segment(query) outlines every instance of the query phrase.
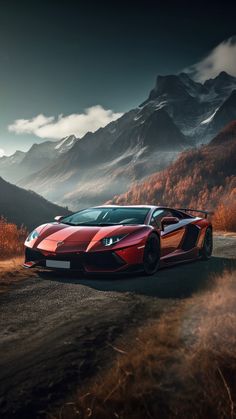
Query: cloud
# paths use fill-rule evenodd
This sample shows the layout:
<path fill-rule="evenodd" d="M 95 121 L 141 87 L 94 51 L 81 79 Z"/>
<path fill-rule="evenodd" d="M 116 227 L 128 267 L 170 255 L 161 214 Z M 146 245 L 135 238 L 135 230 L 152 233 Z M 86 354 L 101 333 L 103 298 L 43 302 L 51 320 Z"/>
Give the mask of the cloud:
<path fill-rule="evenodd" d="M 5 151 L 4 150 L 0 148 L 0 158 L 5 155 Z"/>
<path fill-rule="evenodd" d="M 31 119 L 18 119 L 8 126 L 8 130 L 17 134 L 33 134 L 41 138 L 60 139 L 71 134 L 74 134 L 80 138 L 85 135 L 88 131 L 93 132 L 122 116 L 122 113 L 116 113 L 108 109 L 104 109 L 100 104 L 86 109 L 83 113 L 77 114 L 72 114 L 67 116 L 61 115 L 57 117 L 52 116 L 48 117 L 42 114 L 40 114 Z"/>
<path fill-rule="evenodd" d="M 221 71 L 225 71 L 231 75 L 236 76 L 236 35 L 226 40 L 221 43 L 216 47 L 201 61 L 184 70 L 184 71 L 188 73 L 196 80 L 202 82 L 210 78 L 215 78 Z"/>

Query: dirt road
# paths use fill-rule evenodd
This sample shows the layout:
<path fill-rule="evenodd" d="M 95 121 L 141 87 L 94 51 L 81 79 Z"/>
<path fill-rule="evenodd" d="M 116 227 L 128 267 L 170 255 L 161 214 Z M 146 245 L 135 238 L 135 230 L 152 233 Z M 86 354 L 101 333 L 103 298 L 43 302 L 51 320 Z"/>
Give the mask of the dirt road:
<path fill-rule="evenodd" d="M 236 268 L 236 236 L 215 236 L 214 254 L 210 261 L 191 263 L 159 271 L 154 277 L 131 276 L 85 279 L 74 274 L 56 274 L 52 272 L 36 272 L 33 277 L 13 286 L 7 292 L 0 294 L 0 415 L 2 419 L 43 417 L 45 412 L 52 403 L 61 401 L 66 395 L 71 393 L 81 382 L 95 374 L 114 354 L 113 343 L 115 339 L 146 319 L 153 316 L 157 317 L 178 304 L 181 299 L 186 298 L 205 287 L 211 276 L 226 269 Z M 21 270 L 18 275 L 24 275 Z"/>

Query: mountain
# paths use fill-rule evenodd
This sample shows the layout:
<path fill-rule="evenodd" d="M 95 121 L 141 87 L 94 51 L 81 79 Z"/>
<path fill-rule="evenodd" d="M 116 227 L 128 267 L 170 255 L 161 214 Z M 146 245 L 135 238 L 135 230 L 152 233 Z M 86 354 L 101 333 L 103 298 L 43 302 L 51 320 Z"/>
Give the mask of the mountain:
<path fill-rule="evenodd" d="M 127 187 L 134 179 L 139 179 L 156 170 L 156 167 L 163 168 L 176 157 L 179 152 L 191 146 L 188 140 L 180 131 L 166 111 L 162 109 L 144 109 L 138 108 L 129 112 L 116 121 L 99 130 L 95 133 L 88 133 L 74 145 L 71 150 L 45 169 L 35 174 L 33 179 L 29 177 L 21 180 L 20 185 L 35 190 L 54 201 L 75 209 L 88 205 L 92 205 L 103 202 L 113 196 L 116 191 L 125 191 Z"/>
<path fill-rule="evenodd" d="M 184 152 L 180 156 L 175 162 L 166 169 L 148 177 L 143 181 L 134 185 L 124 194 L 116 197 L 108 203 L 116 204 L 140 204 L 149 203 L 180 207 L 189 206 L 215 210 L 216 206 L 222 203 L 226 206 L 235 205 L 236 199 L 236 119 L 228 125 L 207 145 Z"/>
<path fill-rule="evenodd" d="M 73 135 L 66 137 L 59 141 L 45 141 L 39 144 L 33 144 L 29 151 L 27 152 L 16 151 L 13 155 L 8 157 L 4 156 L 0 158 L 0 175 L 13 183 L 18 181 L 25 176 L 30 176 L 34 173 L 48 166 L 51 162 L 55 160 L 61 155 L 69 150 L 75 143 L 78 139 Z"/>
<path fill-rule="evenodd" d="M 236 78 L 224 72 L 202 84 L 191 79 L 188 74 L 182 72 L 177 75 L 158 76 L 154 87 L 144 102 L 139 106 L 125 113 L 122 117 L 93 133 L 89 132 L 81 139 L 74 139 L 74 143 L 62 153 L 58 153 L 54 142 L 47 142 L 43 151 L 43 143 L 37 146 L 33 146 L 18 165 L 11 169 L 9 176 L 20 186 L 36 191 L 52 201 L 75 209 L 90 205 L 100 204 L 110 199 L 116 194 L 121 194 L 127 190 L 133 182 L 142 180 L 146 176 L 161 170 L 165 168 L 173 162 L 182 151 L 202 144 L 206 144 L 229 122 L 235 118 L 235 102 Z M 47 150 L 53 143 L 53 149 Z"/>
<path fill-rule="evenodd" d="M 14 172 L 14 167 L 18 167 L 24 158 L 25 154 L 27 154 L 23 152 L 18 150 L 12 155 L 10 156 L 2 156 L 0 159 L 0 172 L 2 176 L 8 178 L 10 175 L 13 170 Z"/>
<path fill-rule="evenodd" d="M 128 147 L 135 147 L 139 144 L 144 147 L 148 147 L 150 151 L 154 150 L 163 151 L 178 151 L 182 148 L 190 147 L 190 144 L 184 135 L 180 131 L 166 111 L 162 109 L 158 109 L 145 117 L 145 119 L 142 119 L 141 123 L 133 127 L 120 137 L 113 146 L 113 150 L 123 153 L 125 153 Z M 141 115 L 137 117 L 137 121 L 141 117 L 142 113 L 139 114 Z"/>
<path fill-rule="evenodd" d="M 193 143 L 207 143 L 214 136 L 229 122 L 236 117 L 232 110 L 223 116 L 223 112 L 216 115 L 217 121 L 215 124 L 213 118 L 218 111 L 230 97 L 236 88 L 236 77 L 231 76 L 225 72 L 221 72 L 218 76 L 213 79 L 208 80 L 203 84 L 194 81 L 185 73 L 181 73 L 177 75 L 158 76 L 156 82 L 155 86 L 150 93 L 148 99 L 140 106 L 148 107 L 152 106 L 161 107 L 166 110 L 183 134 L 191 138 Z"/>
<path fill-rule="evenodd" d="M 34 192 L 25 190 L 9 183 L 5 181 L 0 177 L 0 215 L 7 219 L 9 222 L 13 222 L 19 226 L 24 225 L 30 230 L 39 225 L 53 220 L 56 215 L 65 215 L 70 212 L 65 208 L 60 207 L 48 201 Z"/>
<path fill-rule="evenodd" d="M 210 143 L 211 146 L 223 146 L 223 144 L 226 148 L 228 144 L 230 146 L 231 143 L 236 141 L 236 117 L 235 120 L 230 123 L 221 131 L 219 133 Z"/>
<path fill-rule="evenodd" d="M 167 98 L 181 100 L 190 99 L 193 97 L 188 93 L 188 89 L 183 79 L 183 82 L 180 76 L 175 75 L 171 75 L 163 76 L 158 75 L 154 89 L 152 89 L 147 100 L 143 103 L 145 104 L 152 100 L 163 98 Z"/>
<path fill-rule="evenodd" d="M 222 124 L 226 125 L 227 124 L 231 121 L 235 119 L 236 119 L 236 90 L 233 90 L 231 94 L 229 96 L 216 111 L 210 122 L 208 126 L 208 130 L 212 133 L 216 132 L 220 130 L 222 126 Z"/>
<path fill-rule="evenodd" d="M 216 96 L 220 97 L 224 100 L 236 87 L 236 81 L 235 77 L 230 75 L 227 72 L 223 71 L 221 72 L 220 72 L 218 76 L 217 76 L 213 79 L 206 80 L 204 84 L 204 88 L 206 88 L 208 92 L 215 93 Z"/>

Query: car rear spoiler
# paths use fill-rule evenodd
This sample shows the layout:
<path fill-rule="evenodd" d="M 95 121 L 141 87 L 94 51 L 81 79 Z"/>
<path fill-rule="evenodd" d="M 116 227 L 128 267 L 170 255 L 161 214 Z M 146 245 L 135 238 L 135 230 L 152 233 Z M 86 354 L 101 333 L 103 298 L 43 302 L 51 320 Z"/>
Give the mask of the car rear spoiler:
<path fill-rule="evenodd" d="M 215 213 L 211 211 L 199 210 L 200 209 L 185 208 L 178 208 L 179 211 L 182 211 L 187 213 L 188 212 L 196 212 L 204 214 L 206 216 L 203 218 L 207 218 L 209 214 L 210 215 L 212 215 Z"/>

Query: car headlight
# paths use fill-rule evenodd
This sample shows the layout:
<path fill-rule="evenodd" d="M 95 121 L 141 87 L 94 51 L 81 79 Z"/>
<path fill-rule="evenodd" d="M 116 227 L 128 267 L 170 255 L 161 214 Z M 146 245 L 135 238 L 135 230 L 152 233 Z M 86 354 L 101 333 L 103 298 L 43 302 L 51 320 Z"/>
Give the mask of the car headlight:
<path fill-rule="evenodd" d="M 116 235 L 118 236 L 107 237 L 101 240 L 104 246 L 110 246 L 117 243 L 125 237 L 127 236 L 125 235 Z"/>
<path fill-rule="evenodd" d="M 26 241 L 30 241 L 35 239 L 39 237 L 39 232 L 38 234 L 37 230 L 35 230 L 31 232 L 28 236 L 26 240 Z"/>

